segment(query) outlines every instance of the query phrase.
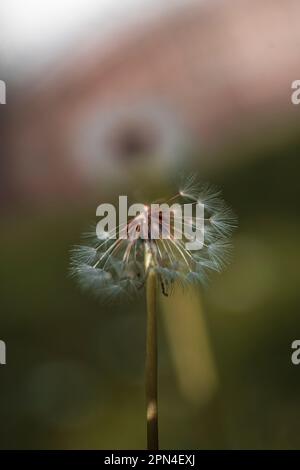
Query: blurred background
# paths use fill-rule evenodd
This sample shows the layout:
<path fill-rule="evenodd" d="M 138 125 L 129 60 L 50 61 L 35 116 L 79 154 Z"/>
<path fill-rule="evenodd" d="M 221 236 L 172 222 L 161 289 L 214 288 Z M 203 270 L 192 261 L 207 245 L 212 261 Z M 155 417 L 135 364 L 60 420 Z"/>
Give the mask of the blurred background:
<path fill-rule="evenodd" d="M 103 306 L 82 293 L 68 276 L 69 250 L 95 218 L 96 207 L 102 202 L 113 202 L 118 194 L 137 195 L 147 188 L 161 197 L 168 180 L 187 170 L 196 170 L 202 179 L 218 184 L 239 218 L 239 227 L 234 236 L 235 258 L 225 273 L 213 277 L 208 287 L 160 300 L 159 389 L 161 447 L 173 449 L 232 448 L 299 448 L 300 392 L 300 366 L 291 365 L 291 342 L 300 337 L 299 258 L 299 235 L 300 107 L 291 104 L 291 82 L 300 78 L 300 4 L 298 0 L 194 0 L 163 2 L 156 0 L 42 0 L 2 0 L 0 8 L 0 79 L 7 82 L 7 105 L 0 105 L 0 182 L 1 296 L 0 337 L 7 345 L 7 366 L 0 366 L 0 447 L 4 449 L 92 449 L 132 449 L 145 447 L 144 388 L 145 313 L 143 296 L 131 302 Z"/>

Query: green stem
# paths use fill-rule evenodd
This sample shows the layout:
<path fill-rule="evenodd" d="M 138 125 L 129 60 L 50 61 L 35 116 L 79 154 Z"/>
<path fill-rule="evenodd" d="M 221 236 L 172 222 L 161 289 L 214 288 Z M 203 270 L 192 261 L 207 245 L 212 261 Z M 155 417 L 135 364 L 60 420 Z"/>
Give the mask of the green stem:
<path fill-rule="evenodd" d="M 148 450 L 158 450 L 159 446 L 158 441 L 158 414 L 157 391 L 157 335 L 156 312 L 156 273 L 150 268 L 147 279 L 146 286 L 147 319 L 146 348 L 146 362 L 145 366 L 146 386 L 146 399 L 147 421 L 147 446 Z"/>

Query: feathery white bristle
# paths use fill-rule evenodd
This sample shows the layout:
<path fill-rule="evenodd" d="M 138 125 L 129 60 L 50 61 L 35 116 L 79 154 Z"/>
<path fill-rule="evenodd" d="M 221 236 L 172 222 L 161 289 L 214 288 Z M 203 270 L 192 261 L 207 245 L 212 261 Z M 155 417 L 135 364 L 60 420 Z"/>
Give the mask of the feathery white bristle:
<path fill-rule="evenodd" d="M 221 271 L 226 265 L 231 256 L 230 236 L 237 225 L 237 218 L 233 212 L 222 199 L 220 190 L 209 184 L 199 185 L 195 176 L 193 175 L 186 179 L 179 192 L 167 201 L 174 200 L 183 207 L 187 200 L 194 201 L 190 204 L 204 203 L 204 243 L 203 248 L 191 251 L 185 247 L 185 239 L 177 239 L 171 229 L 167 238 L 144 240 L 140 238 L 123 240 L 113 238 L 106 232 L 97 237 L 95 228 L 83 236 L 86 244 L 75 246 L 72 251 L 70 272 L 79 282 L 83 289 L 91 291 L 101 298 L 113 299 L 123 295 L 131 297 L 139 292 L 144 285 L 148 272 L 145 268 L 145 252 L 150 250 L 155 271 L 163 293 L 168 296 L 174 284 L 179 282 L 183 284 L 196 283 L 206 284 L 210 271 Z M 195 216 L 191 215 L 184 222 L 183 226 L 188 226 L 194 230 L 197 220 Z M 134 225 L 134 218 L 129 222 Z"/>

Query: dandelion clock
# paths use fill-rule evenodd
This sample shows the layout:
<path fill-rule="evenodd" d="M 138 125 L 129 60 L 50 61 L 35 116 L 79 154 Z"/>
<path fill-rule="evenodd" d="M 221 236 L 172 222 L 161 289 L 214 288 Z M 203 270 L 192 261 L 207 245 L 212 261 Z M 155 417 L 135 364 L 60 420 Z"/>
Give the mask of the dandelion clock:
<path fill-rule="evenodd" d="M 146 389 L 147 446 L 150 451 L 159 449 L 158 428 L 157 359 L 157 294 L 168 298 L 175 289 L 182 289 L 182 295 L 185 296 L 185 286 L 207 283 L 211 271 L 220 272 L 230 260 L 231 250 L 230 237 L 237 224 L 235 215 L 222 198 L 219 190 L 207 184 L 198 184 L 196 176 L 190 176 L 183 181 L 181 186 L 175 194 L 153 201 L 144 201 L 132 204 L 129 208 L 126 195 L 119 197 L 119 208 L 106 203 L 98 207 L 96 215 L 103 216 L 94 231 L 84 236 L 84 243 L 72 248 L 70 274 L 75 277 L 82 289 L 91 292 L 102 301 L 116 301 L 126 298 L 131 299 L 145 291 L 146 295 L 147 328 L 146 341 L 146 360 L 145 367 Z"/>

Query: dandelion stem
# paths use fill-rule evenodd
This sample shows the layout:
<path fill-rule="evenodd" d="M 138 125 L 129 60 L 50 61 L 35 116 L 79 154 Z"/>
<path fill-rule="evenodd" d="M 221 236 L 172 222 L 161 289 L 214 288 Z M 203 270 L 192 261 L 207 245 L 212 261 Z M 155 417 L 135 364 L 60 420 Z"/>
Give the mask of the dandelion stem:
<path fill-rule="evenodd" d="M 157 392 L 157 335 L 156 312 L 156 275 L 153 269 L 150 268 L 147 279 L 146 286 L 147 319 L 146 348 L 146 361 L 145 368 L 146 390 L 147 429 L 147 446 L 148 450 L 158 450 L 158 415 Z"/>

